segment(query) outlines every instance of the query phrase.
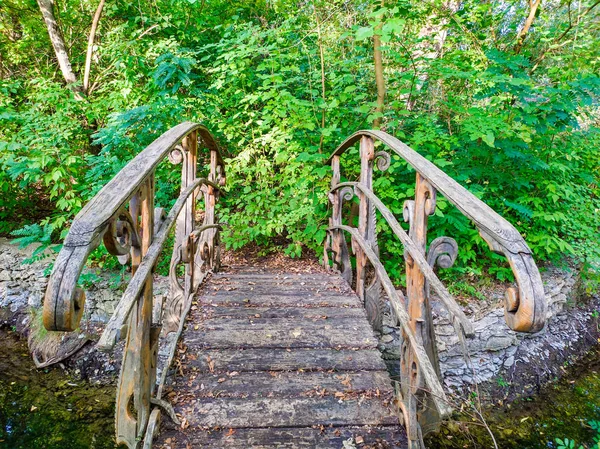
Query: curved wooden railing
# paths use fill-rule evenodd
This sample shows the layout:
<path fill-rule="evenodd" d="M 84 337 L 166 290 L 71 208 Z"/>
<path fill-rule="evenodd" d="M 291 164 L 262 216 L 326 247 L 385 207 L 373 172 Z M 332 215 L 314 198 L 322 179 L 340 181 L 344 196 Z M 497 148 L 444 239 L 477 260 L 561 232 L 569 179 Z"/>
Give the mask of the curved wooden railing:
<path fill-rule="evenodd" d="M 508 288 L 505 297 L 505 315 L 508 326 L 515 331 L 536 332 L 543 327 L 546 316 L 546 303 L 542 282 L 531 251 L 518 231 L 507 221 L 428 160 L 397 139 L 382 131 L 365 130 L 353 134 L 336 149 L 327 162 L 331 164 L 333 172 L 329 196 L 332 212 L 324 253 L 324 264 L 338 269 L 364 302 L 369 319 L 375 328 L 381 328 L 383 306 L 382 289 L 386 294 L 400 326 L 403 339 L 400 354 L 400 385 L 397 390 L 399 407 L 407 430 L 410 449 L 423 448 L 422 433 L 437 427 L 439 422 L 451 412 L 440 381 L 441 377 L 435 341 L 429 294 L 430 287 L 434 290 L 446 309 L 459 338 L 473 336 L 473 327 L 457 303 L 435 274 L 434 267 L 448 268 L 453 265 L 457 255 L 458 247 L 454 239 L 447 237 L 436 238 L 427 246 L 428 217 L 436 211 L 436 193 L 440 193 L 474 223 L 482 237 L 493 251 L 507 257 L 518 286 Z M 404 203 L 403 219 L 411 226 L 407 234 L 392 213 L 373 192 L 373 167 L 385 172 L 390 165 L 392 156 L 385 151 L 375 151 L 375 140 L 380 141 L 416 170 L 415 198 Z M 395 289 L 379 258 L 376 230 L 376 210 L 383 218 L 405 247 L 406 293 Z M 340 155 L 359 141 L 361 169 L 359 182 L 341 182 Z M 343 202 L 351 200 L 356 195 L 359 199 L 358 228 L 343 224 Z M 345 233 L 349 233 L 355 258 L 355 267 L 353 271 Z"/>
<path fill-rule="evenodd" d="M 164 336 L 181 329 L 195 291 L 207 272 L 219 268 L 219 226 L 215 222 L 215 206 L 219 193 L 219 187 L 225 184 L 224 163 L 216 143 L 206 127 L 195 123 L 185 122 L 170 129 L 153 142 L 120 171 L 76 216 L 54 265 L 45 295 L 43 320 L 48 330 L 71 331 L 78 327 L 84 308 L 85 295 L 77 280 L 91 252 L 103 242 L 109 253 L 118 257 L 122 264 L 132 262 L 132 277 L 98 344 L 101 349 L 110 351 L 121 337 L 125 338 L 122 366 L 117 388 L 116 415 L 116 435 L 118 444 L 125 444 L 130 448 L 149 447 L 162 409 L 172 412 L 169 405 L 161 399 L 162 383 L 156 383 L 159 340 L 167 340 Z M 182 164 L 181 193 L 168 213 L 154 205 L 156 167 L 167 157 L 172 164 Z M 175 239 L 169 274 L 170 282 L 169 292 L 164 302 L 156 301 L 153 292 L 153 271 L 174 225 Z M 199 142 L 210 151 L 210 170 L 206 178 L 197 178 Z M 204 214 L 202 226 L 196 226 L 196 202 L 201 193 L 204 201 Z M 169 359 L 163 368 L 163 379 L 175 349 L 176 339 L 170 339 Z M 182 264 L 186 267 L 183 283 L 178 280 L 177 269 Z"/>

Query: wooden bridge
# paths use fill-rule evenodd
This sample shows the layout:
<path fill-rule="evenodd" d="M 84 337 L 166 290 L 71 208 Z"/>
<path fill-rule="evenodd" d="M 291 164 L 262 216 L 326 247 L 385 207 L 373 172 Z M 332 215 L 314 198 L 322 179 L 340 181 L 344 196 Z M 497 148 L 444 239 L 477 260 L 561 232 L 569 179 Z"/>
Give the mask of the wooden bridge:
<path fill-rule="evenodd" d="M 505 314 L 508 326 L 515 331 L 532 332 L 542 329 L 547 309 L 541 280 L 530 250 L 514 227 L 426 159 L 395 138 L 381 131 L 360 131 L 345 140 L 331 156 L 332 179 L 329 197 L 332 212 L 324 248 L 324 270 L 300 275 L 240 265 L 220 273 L 220 227 L 215 216 L 215 205 L 225 181 L 225 164 L 216 143 L 206 126 L 185 122 L 169 130 L 138 155 L 87 204 L 75 218 L 56 261 L 44 299 L 44 325 L 50 330 L 72 331 L 78 327 L 84 308 L 85 294 L 77 281 L 90 253 L 103 242 L 108 251 L 132 267 L 132 277 L 98 344 L 101 349 L 110 350 L 123 338 L 125 346 L 116 402 L 116 440 L 130 448 L 264 448 L 423 447 L 423 436 L 453 412 L 442 387 L 431 316 L 430 291 L 435 293 L 446 309 L 460 338 L 472 336 L 473 327 L 433 270 L 452 266 L 459 248 L 451 237 L 427 241 L 427 217 L 435 212 L 438 192 L 471 220 L 492 250 L 507 257 L 517 283 L 506 291 Z M 415 198 L 404 204 L 403 219 L 410 224 L 408 233 L 373 191 L 374 166 L 384 173 L 394 156 L 405 161 L 416 170 Z M 405 247 L 406 284 L 402 290 L 393 285 L 379 258 L 376 228 L 377 217 L 383 218 Z M 383 309 L 389 306 L 401 330 L 400 381 L 391 382 L 378 352 L 373 329 L 381 329 Z M 173 164 L 182 164 L 181 192 L 168 212 L 154 204 L 156 167 L 167 158 Z M 165 298 L 153 294 L 153 271 L 172 231 L 176 236 L 170 266 L 170 290 Z M 344 178 L 340 163 L 353 155 L 346 151 L 358 142 L 361 172 L 355 183 Z M 354 196 L 358 198 L 358 224 L 348 218 Z M 205 165 L 198 147 L 206 148 L 206 178 L 197 175 Z M 175 359 L 178 376 L 168 375 Z M 169 417 L 159 430 L 161 415 Z M 384 144 L 376 151 L 376 141 Z"/>

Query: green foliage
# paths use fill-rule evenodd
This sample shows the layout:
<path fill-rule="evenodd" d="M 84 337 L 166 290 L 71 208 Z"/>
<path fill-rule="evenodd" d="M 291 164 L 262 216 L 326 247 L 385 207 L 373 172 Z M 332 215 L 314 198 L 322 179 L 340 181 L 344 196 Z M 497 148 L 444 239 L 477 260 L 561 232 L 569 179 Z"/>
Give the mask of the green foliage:
<path fill-rule="evenodd" d="M 513 44 L 528 11 L 526 2 L 492 3 L 467 0 L 457 10 L 432 2 L 399 1 L 381 8 L 379 2 L 215 2 L 173 2 L 161 0 L 142 10 L 129 3 L 107 3 L 100 25 L 92 69 L 92 92 L 79 102 L 60 80 L 47 34 L 34 3 L 27 0 L 6 0 L 0 18 L 0 234 L 20 229 L 22 241 L 59 242 L 76 212 L 136 154 L 168 128 L 186 119 L 205 123 L 218 138 L 226 154 L 228 183 L 217 212 L 226 226 L 223 238 L 228 249 L 256 243 L 268 251 L 279 249 L 293 256 L 320 253 L 329 214 L 327 199 L 330 171 L 325 163 L 330 152 L 353 131 L 371 127 L 376 114 L 372 36 L 381 35 L 387 93 L 381 127 L 424 155 L 516 226 L 540 260 L 562 261 L 567 255 L 593 269 L 599 266 L 600 244 L 598 240 L 600 143 L 598 32 L 591 24 L 599 17 L 595 8 L 574 23 L 570 1 L 541 9 L 519 52 Z M 474 296 L 467 286 L 472 278 L 491 277 L 510 282 L 513 274 L 502 257 L 492 254 L 468 220 L 442 196 L 438 198 L 436 213 L 430 218 L 429 237 L 453 236 L 460 246 L 457 265 L 442 276 L 453 281 L 455 294 Z M 79 39 L 97 3 L 68 1 L 57 11 L 75 72 L 81 75 L 85 54 L 85 40 Z M 376 194 L 400 218 L 404 201 L 414 196 L 414 171 L 397 158 L 389 170 L 374 179 Z M 403 248 L 384 223 L 379 222 L 380 251 L 391 276 L 401 282 Z M 157 168 L 157 205 L 170 207 L 179 185 L 178 168 L 166 163 Z M 355 150 L 343 158 L 343 178 L 356 181 L 360 167 Z M 97 253 L 93 263 L 110 264 L 104 254 Z M 579 12 L 593 5 L 583 0 Z"/>
<path fill-rule="evenodd" d="M 52 226 L 48 224 L 44 225 L 43 227 L 36 223 L 30 225 L 26 225 L 20 229 L 12 231 L 11 235 L 16 236 L 13 242 L 19 245 L 19 248 L 23 249 L 31 245 L 36 245 L 36 246 L 31 255 L 22 261 L 26 264 L 34 263 L 41 260 L 49 256 L 51 252 L 57 253 L 62 245 L 52 244 Z"/>

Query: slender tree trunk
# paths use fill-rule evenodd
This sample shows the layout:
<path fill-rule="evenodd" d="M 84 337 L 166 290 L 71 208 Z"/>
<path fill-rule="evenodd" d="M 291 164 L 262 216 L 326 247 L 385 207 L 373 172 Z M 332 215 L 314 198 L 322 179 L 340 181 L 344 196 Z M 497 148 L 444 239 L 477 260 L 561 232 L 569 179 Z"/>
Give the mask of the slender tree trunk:
<path fill-rule="evenodd" d="M 81 89 L 76 85 L 77 79 L 75 74 L 73 71 L 62 35 L 56 21 L 53 10 L 53 0 L 37 0 L 38 4 L 47 27 L 48 33 L 63 76 L 69 88 L 73 90 L 78 98 L 80 98 Z"/>
<path fill-rule="evenodd" d="M 96 33 L 99 21 L 100 20 L 105 2 L 105 0 L 101 0 L 94 15 L 88 40 L 86 57 L 84 74 L 83 87 L 84 92 L 89 93 L 89 81 L 91 66 L 91 62 L 93 53 L 93 49 L 95 38 Z"/>
<path fill-rule="evenodd" d="M 527 18 L 523 27 L 519 33 L 517 38 L 517 42 L 515 46 L 515 53 L 518 54 L 521 50 L 526 36 L 535 18 L 537 10 L 541 3 L 541 0 L 529 0 L 529 5 L 530 9 L 529 14 Z"/>
<path fill-rule="evenodd" d="M 383 26 L 383 15 L 378 16 L 378 22 L 375 28 L 375 33 L 373 37 L 374 47 L 374 65 L 377 94 L 377 104 L 375 112 L 377 113 L 377 117 L 373 120 L 373 128 L 380 128 L 381 124 L 381 116 L 384 110 L 385 94 L 386 93 L 385 82 L 383 72 L 383 67 L 381 47 L 381 38 L 380 34 Z M 385 0 L 381 0 L 381 7 L 383 8 L 385 4 Z"/>
<path fill-rule="evenodd" d="M 322 39 L 321 24 L 315 9 L 315 18 L 317 23 L 318 41 L 320 55 L 321 73 L 322 95 L 322 100 L 324 104 L 326 101 L 326 79 L 325 74 L 324 51 Z M 324 127 L 325 129 L 326 117 L 326 112 L 325 108 L 322 109 L 321 126 L 321 135 L 319 145 L 319 153 L 321 153 L 324 139 L 323 132 Z"/>

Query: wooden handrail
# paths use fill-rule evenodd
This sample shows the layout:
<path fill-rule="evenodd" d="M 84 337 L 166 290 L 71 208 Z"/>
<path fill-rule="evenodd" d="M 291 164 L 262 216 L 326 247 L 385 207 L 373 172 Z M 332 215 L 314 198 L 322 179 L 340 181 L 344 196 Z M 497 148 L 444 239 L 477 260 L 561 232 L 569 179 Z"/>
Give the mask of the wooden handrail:
<path fill-rule="evenodd" d="M 118 257 L 121 264 L 131 261 L 132 278 L 101 338 L 98 347 L 105 350 L 112 349 L 118 337 L 126 337 L 122 365 L 117 387 L 116 412 L 116 442 L 137 449 L 141 440 L 150 445 L 161 411 L 155 407 L 170 407 L 160 397 L 156 384 L 159 342 L 163 341 L 168 344 L 169 361 L 176 350 L 176 339 L 165 339 L 166 335 L 179 328 L 197 287 L 208 271 L 219 268 L 219 226 L 215 221 L 215 204 L 225 180 L 224 163 L 216 142 L 205 126 L 185 121 L 165 132 L 135 157 L 86 204 L 74 220 L 54 265 L 45 294 L 43 321 L 48 330 L 72 331 L 77 328 L 83 313 L 85 297 L 83 289 L 78 286 L 79 277 L 91 252 L 103 242 L 109 253 Z M 163 209 L 154 207 L 156 167 L 167 157 L 172 164 L 182 164 L 180 195 L 166 217 Z M 169 274 L 169 291 L 165 301 L 154 307 L 153 274 L 158 259 L 174 226 L 175 239 Z M 206 178 L 198 178 L 198 141 L 210 151 L 210 170 Z M 196 198 L 201 194 L 204 198 L 204 218 L 201 226 L 196 226 Z M 181 264 L 185 267 L 184 284 L 180 284 L 177 273 Z M 127 334 L 120 335 L 123 328 Z"/>
<path fill-rule="evenodd" d="M 540 275 L 529 248 L 520 234 L 512 225 L 435 165 L 397 139 L 382 131 L 363 130 L 353 134 L 334 151 L 328 160 L 333 172 L 329 197 L 332 210 L 324 252 L 324 264 L 329 268 L 331 263 L 354 288 L 363 301 L 370 321 L 375 329 L 381 330 L 385 305 L 381 293 L 383 288 L 400 326 L 402 337 L 400 352 L 400 379 L 397 402 L 406 426 L 410 449 L 422 448 L 422 434 L 439 426 L 439 421 L 450 413 L 440 381 L 440 372 L 429 291 L 432 286 L 447 309 L 460 341 L 464 342 L 463 335 L 470 336 L 474 334 L 473 326 L 457 303 L 435 274 L 434 265 L 448 269 L 456 259 L 458 248 L 455 240 L 449 237 L 439 237 L 428 245 L 427 233 L 428 217 L 435 213 L 437 192 L 441 194 L 475 224 L 483 238 L 494 252 L 504 255 L 508 260 L 518 285 L 507 289 L 505 297 L 505 316 L 508 326 L 515 331 L 534 332 L 543 328 L 546 316 L 546 302 Z M 383 171 L 390 167 L 392 157 L 385 151 L 375 151 L 375 140 L 381 141 L 416 170 L 414 200 L 406 200 L 402 216 L 410 225 L 410 231 L 406 232 L 392 213 L 373 192 L 373 176 L 374 166 Z M 377 210 L 404 246 L 404 261 L 406 273 L 406 296 L 394 287 L 379 258 L 376 219 Z M 341 182 L 340 156 L 349 148 L 360 140 L 360 182 Z M 357 228 L 345 225 L 343 220 L 344 204 L 355 196 L 359 198 Z M 352 261 L 344 233 L 350 233 L 355 262 Z"/>
<path fill-rule="evenodd" d="M 218 156 L 217 166 L 225 167 L 219 148 L 216 142 L 206 127 L 200 124 L 189 122 L 184 122 L 167 131 L 149 145 L 133 159 L 90 200 L 75 217 L 68 234 L 64 242 L 64 246 L 74 247 L 87 245 L 93 242 L 96 237 L 112 218 L 115 212 L 125 205 L 131 198 L 148 175 L 153 172 L 157 165 L 188 135 L 194 131 L 198 132 L 208 150 L 215 151 Z"/>
<path fill-rule="evenodd" d="M 205 126 L 189 122 L 185 122 L 164 133 L 141 152 L 98 192 L 96 196 L 85 205 L 75 218 L 64 241 L 63 246 L 55 262 L 49 281 L 44 300 L 44 325 L 48 330 L 63 331 L 72 331 L 76 329 L 83 313 L 85 297 L 83 290 L 76 285 L 90 253 L 99 246 L 101 239 L 108 228 L 109 224 L 131 199 L 143 183 L 154 171 L 156 167 L 186 136 L 195 131 L 199 133 L 208 149 L 217 153 L 217 164 L 223 174 L 219 183 L 224 183 L 224 164 L 216 142 Z"/>
<path fill-rule="evenodd" d="M 100 339 L 97 344 L 98 349 L 105 351 L 111 351 L 120 337 L 120 332 L 143 288 L 148 278 L 152 273 L 155 265 L 165 245 L 166 240 L 173 228 L 177 218 L 187 200 L 197 187 L 201 185 L 210 185 L 218 190 L 217 185 L 203 178 L 199 178 L 192 183 L 183 191 L 167 216 L 161 224 L 160 228 L 155 236 L 146 256 L 141 262 L 123 294 L 103 332 Z M 220 227 L 218 225 L 209 225 L 208 228 Z"/>
<path fill-rule="evenodd" d="M 546 317 L 546 302 L 540 274 L 532 256 L 532 252 L 519 232 L 505 219 L 427 159 L 396 138 L 382 131 L 370 130 L 361 130 L 350 136 L 333 152 L 327 161 L 330 163 L 363 137 L 368 136 L 384 143 L 411 166 L 438 191 L 475 224 L 483 238 L 493 251 L 506 257 L 510 265 L 518 285 L 518 289 L 511 287 L 506 291 L 505 318 L 510 328 L 516 331 L 527 332 L 537 332 L 543 328 Z"/>
<path fill-rule="evenodd" d="M 352 187 L 361 191 L 375 206 L 385 219 L 394 233 L 402 242 L 406 249 L 438 294 L 449 313 L 457 334 L 463 334 L 468 337 L 474 336 L 474 331 L 473 326 L 456 301 L 444 286 L 435 274 L 432 268 L 424 256 L 418 249 L 412 240 L 400 225 L 389 209 L 382 203 L 376 195 L 362 184 L 354 182 L 344 182 L 337 185 L 331 192 L 348 187 Z M 344 226 L 344 230 L 348 231 Z"/>
<path fill-rule="evenodd" d="M 365 253 L 376 272 L 389 299 L 393 310 L 407 338 L 419 364 L 424 381 L 427 386 L 432 399 L 441 417 L 446 418 L 452 413 L 452 409 L 436 374 L 436 372 L 429 359 L 424 348 L 410 328 L 410 320 L 404 305 L 404 301 L 399 296 L 401 293 L 395 290 L 394 286 L 381 262 L 366 240 L 361 236 L 357 229 L 343 225 L 329 227 L 329 231 L 336 230 L 341 230 L 349 233 Z"/>

